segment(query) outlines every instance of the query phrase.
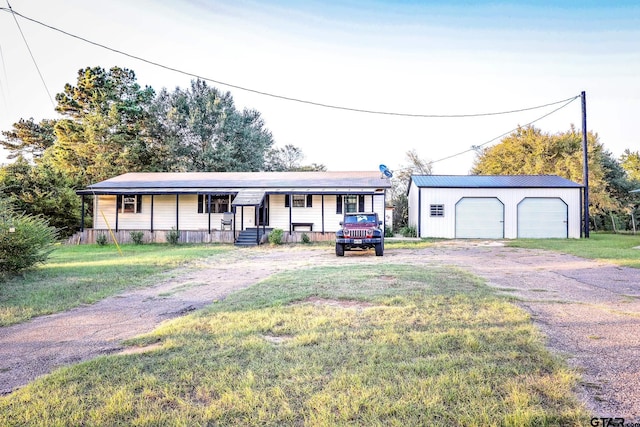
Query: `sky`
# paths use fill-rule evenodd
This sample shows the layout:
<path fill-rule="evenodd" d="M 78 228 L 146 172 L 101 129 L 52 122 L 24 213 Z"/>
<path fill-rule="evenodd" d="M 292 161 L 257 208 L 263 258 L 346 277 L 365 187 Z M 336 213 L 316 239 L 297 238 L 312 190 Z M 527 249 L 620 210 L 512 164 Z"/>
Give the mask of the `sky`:
<path fill-rule="evenodd" d="M 111 0 L 107 2 L 71 0 L 9 0 L 12 10 L 55 28 L 129 54 L 184 71 L 172 71 L 95 46 L 9 13 L 7 0 L 0 0 L 0 130 L 6 131 L 21 118 L 58 118 L 52 101 L 68 82 L 75 85 L 79 68 L 118 66 L 135 70 L 139 85 L 171 89 L 188 87 L 194 75 L 209 79 L 210 85 L 232 93 L 237 107 L 259 110 L 278 147 L 293 143 L 305 153 L 304 164 L 319 163 L 331 170 L 377 170 L 381 163 L 393 170 L 406 166 L 406 152 L 414 149 L 422 160 L 433 161 L 433 174 L 468 174 L 476 156 L 473 146 L 491 146 L 515 128 L 532 123 L 546 132 L 555 133 L 581 127 L 581 91 L 586 93 L 587 126 L 616 158 L 626 149 L 640 150 L 640 138 L 636 128 L 640 112 L 640 4 L 636 1 L 457 1 L 453 2 L 361 0 L 334 1 L 248 0 Z M 401 115 L 467 115 L 511 111 L 555 103 L 547 107 L 508 114 L 468 117 L 413 117 Z M 375 114 L 325 107 L 259 94 L 253 91 L 338 107 L 392 113 Z"/>

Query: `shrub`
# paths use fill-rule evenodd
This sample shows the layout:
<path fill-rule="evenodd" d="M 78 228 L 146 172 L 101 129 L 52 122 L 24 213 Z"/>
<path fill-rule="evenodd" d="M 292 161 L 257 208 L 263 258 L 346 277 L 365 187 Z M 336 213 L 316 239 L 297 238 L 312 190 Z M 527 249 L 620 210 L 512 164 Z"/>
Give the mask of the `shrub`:
<path fill-rule="evenodd" d="M 405 237 L 416 237 L 417 235 L 417 230 L 415 226 L 405 226 L 400 229 L 400 234 Z"/>
<path fill-rule="evenodd" d="M 107 245 L 108 241 L 106 234 L 102 233 L 96 236 L 96 242 L 99 246 L 103 246 Z"/>
<path fill-rule="evenodd" d="M 177 245 L 179 243 L 180 235 L 180 231 L 175 229 L 176 228 L 172 228 L 166 235 L 166 240 L 169 244 L 173 245 Z"/>
<path fill-rule="evenodd" d="M 387 237 L 392 237 L 395 235 L 390 227 L 385 227 L 384 232 L 384 236 Z"/>
<path fill-rule="evenodd" d="M 283 235 L 284 233 L 282 229 L 280 229 L 276 228 L 269 233 L 268 239 L 271 245 L 278 245 L 282 244 Z"/>
<path fill-rule="evenodd" d="M 303 233 L 301 237 L 302 243 L 307 244 L 309 244 L 311 241 L 310 237 L 305 233 Z"/>
<path fill-rule="evenodd" d="M 59 237 L 58 232 L 44 217 L 25 214 L 17 214 L 7 199 L 0 199 L 0 276 L 16 273 L 40 263 L 44 263 L 54 248 L 55 243 Z"/>
<path fill-rule="evenodd" d="M 141 245 L 145 242 L 143 240 L 144 236 L 144 232 L 140 231 L 133 231 L 131 232 L 130 233 L 130 237 L 133 243 L 137 245 Z"/>

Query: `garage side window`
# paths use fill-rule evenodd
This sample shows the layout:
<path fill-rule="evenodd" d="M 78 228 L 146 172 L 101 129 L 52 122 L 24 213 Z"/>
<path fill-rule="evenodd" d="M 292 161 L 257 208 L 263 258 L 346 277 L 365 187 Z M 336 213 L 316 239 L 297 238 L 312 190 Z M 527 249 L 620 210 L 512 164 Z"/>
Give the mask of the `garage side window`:
<path fill-rule="evenodd" d="M 430 207 L 430 216 L 433 217 L 444 217 L 444 205 L 440 204 L 431 204 Z"/>

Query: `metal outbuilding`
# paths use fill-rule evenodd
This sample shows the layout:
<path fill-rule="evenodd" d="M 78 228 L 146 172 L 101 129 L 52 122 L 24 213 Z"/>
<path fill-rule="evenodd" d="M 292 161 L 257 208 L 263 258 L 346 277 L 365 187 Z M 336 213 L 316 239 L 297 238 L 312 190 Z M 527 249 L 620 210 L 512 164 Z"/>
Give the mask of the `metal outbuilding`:
<path fill-rule="evenodd" d="M 408 192 L 409 214 L 409 225 L 417 228 L 418 237 L 447 238 L 511 239 L 516 238 L 580 238 L 581 228 L 581 203 L 583 186 L 561 177 L 553 175 L 520 175 L 496 176 L 474 175 L 413 175 L 410 181 Z"/>

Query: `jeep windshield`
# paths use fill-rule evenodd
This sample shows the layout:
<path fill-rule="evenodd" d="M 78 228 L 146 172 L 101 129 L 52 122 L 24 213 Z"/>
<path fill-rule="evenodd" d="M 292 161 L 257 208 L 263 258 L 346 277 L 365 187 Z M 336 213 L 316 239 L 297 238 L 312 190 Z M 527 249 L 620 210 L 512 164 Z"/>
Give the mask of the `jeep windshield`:
<path fill-rule="evenodd" d="M 347 215 L 344 220 L 344 225 L 370 224 L 376 224 L 376 216 L 373 214 L 359 214 L 357 215 Z"/>

